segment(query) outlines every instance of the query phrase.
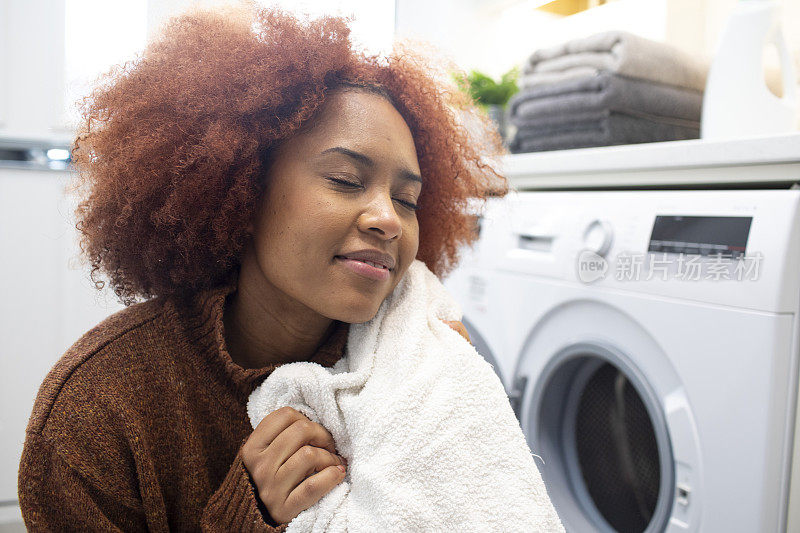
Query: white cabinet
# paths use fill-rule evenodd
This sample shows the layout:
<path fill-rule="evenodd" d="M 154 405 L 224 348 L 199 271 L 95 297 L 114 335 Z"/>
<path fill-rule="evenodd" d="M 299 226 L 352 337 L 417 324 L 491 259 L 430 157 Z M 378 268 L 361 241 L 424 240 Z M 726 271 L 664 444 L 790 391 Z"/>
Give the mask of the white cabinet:
<path fill-rule="evenodd" d="M 17 475 L 27 424 L 39 386 L 51 367 L 80 336 L 107 316 L 123 307 L 110 290 L 97 291 L 88 278 L 88 268 L 78 264 L 77 230 L 73 226 L 73 202 L 63 192 L 69 176 L 65 171 L 13 169 L 0 168 L 0 531 L 19 514 L 17 503 Z"/>
<path fill-rule="evenodd" d="M 1 0 L 0 5 L 0 136 L 24 138 L 48 138 L 67 134 L 64 123 L 64 70 L 65 0 Z"/>

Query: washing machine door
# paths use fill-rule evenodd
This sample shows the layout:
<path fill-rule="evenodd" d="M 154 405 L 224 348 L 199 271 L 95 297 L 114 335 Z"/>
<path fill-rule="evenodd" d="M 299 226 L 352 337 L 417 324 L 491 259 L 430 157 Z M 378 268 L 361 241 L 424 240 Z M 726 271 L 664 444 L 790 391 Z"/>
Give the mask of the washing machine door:
<path fill-rule="evenodd" d="M 675 454 L 671 435 L 673 431 L 693 432 L 691 418 L 666 421 L 661 390 L 680 391 L 677 375 L 663 367 L 668 362 L 632 318 L 617 310 L 592 301 L 573 301 L 554 310 L 540 322 L 529 337 L 520 360 L 516 385 L 522 399 L 518 415 L 530 449 L 544 461 L 538 464 L 552 501 L 569 532 L 635 532 L 686 531 L 678 525 L 692 523 L 687 514 L 695 514 L 688 502 L 692 476 L 680 471 L 681 479 L 677 480 Z M 680 450 L 683 457 L 696 457 L 699 450 Z M 691 475 L 694 465 L 690 459 L 685 467 Z M 689 427 L 675 428 L 684 423 Z"/>

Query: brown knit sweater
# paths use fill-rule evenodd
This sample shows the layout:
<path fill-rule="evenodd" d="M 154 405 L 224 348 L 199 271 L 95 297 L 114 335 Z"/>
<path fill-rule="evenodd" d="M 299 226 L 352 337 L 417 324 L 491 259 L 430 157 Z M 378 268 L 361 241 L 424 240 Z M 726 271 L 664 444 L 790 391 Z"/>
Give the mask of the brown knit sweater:
<path fill-rule="evenodd" d="M 172 298 L 157 298 L 131 306 L 111 316 L 83 336 L 57 362 L 42 383 L 27 429 L 18 480 L 20 508 L 29 531 L 148 531 L 269 532 L 284 531 L 287 525 L 272 522 L 242 461 L 240 449 L 253 430 L 246 412 L 248 396 L 276 366 L 246 370 L 232 361 L 224 342 L 222 317 L 226 296 L 235 290 L 235 280 L 219 288 L 196 295 L 190 305 L 180 305 Z M 310 360 L 329 367 L 344 355 L 349 325 L 341 322 Z"/>

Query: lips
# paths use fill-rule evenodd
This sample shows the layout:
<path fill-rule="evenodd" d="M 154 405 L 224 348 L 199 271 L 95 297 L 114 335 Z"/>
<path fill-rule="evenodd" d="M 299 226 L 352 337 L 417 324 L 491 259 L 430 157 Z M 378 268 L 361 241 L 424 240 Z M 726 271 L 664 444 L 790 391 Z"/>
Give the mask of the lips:
<path fill-rule="evenodd" d="M 372 261 L 356 259 L 348 258 L 345 257 L 345 259 L 348 259 L 360 261 L 369 265 L 376 268 L 386 269 L 388 268 L 384 265 L 380 263 L 372 262 Z"/>
<path fill-rule="evenodd" d="M 337 261 L 350 271 L 360 276 L 360 277 L 378 281 L 385 281 L 389 279 L 391 271 L 384 266 L 376 263 L 353 259 L 341 256 L 335 256 Z"/>
<path fill-rule="evenodd" d="M 375 249 L 366 249 L 357 251 L 349 252 L 335 257 L 354 260 L 363 262 L 377 268 L 384 268 L 390 271 L 392 271 L 395 265 L 395 260 L 393 256 Z"/>

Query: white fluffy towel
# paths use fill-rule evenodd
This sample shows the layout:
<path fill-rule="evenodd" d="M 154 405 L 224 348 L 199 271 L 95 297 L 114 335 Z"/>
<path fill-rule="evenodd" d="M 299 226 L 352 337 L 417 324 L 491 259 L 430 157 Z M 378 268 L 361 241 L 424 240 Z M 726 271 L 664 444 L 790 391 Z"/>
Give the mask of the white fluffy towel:
<path fill-rule="evenodd" d="M 491 367 L 462 336 L 441 320 L 461 320 L 460 308 L 434 274 L 420 261 L 416 259 L 372 320 L 350 326 L 346 355 L 330 369 L 309 361 L 281 365 L 249 396 L 248 413 L 254 429 L 266 415 L 283 406 L 290 406 L 331 432 L 338 452 L 349 461 L 346 478 L 309 509 L 303 511 L 289 523 L 287 532 L 416 532 L 489 531 L 506 532 L 563 531 L 563 527 L 551 503 L 541 477 L 501 383 Z"/>

